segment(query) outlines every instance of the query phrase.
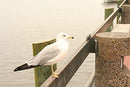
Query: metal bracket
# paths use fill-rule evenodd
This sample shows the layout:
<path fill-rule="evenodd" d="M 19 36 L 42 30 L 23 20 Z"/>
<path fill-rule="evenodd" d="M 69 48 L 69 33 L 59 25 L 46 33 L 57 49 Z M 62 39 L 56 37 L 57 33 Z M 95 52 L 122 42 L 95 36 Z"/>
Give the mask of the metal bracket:
<path fill-rule="evenodd" d="M 86 41 L 90 40 L 91 38 L 91 34 L 89 34 L 86 39 Z"/>
<path fill-rule="evenodd" d="M 97 55 L 98 51 L 98 42 L 95 38 L 95 52 Z"/>
<path fill-rule="evenodd" d="M 120 68 L 123 69 L 123 67 L 124 57 L 122 55 L 121 58 L 120 65 L 121 63 Z"/>
<path fill-rule="evenodd" d="M 98 44 L 97 40 L 91 37 L 91 34 L 88 34 L 90 35 L 86 38 L 87 39 L 85 40 L 90 42 L 90 53 L 97 53 L 98 49 Z"/>
<path fill-rule="evenodd" d="M 119 7 L 119 13 L 123 14 L 122 13 L 122 9 L 123 8 Z"/>

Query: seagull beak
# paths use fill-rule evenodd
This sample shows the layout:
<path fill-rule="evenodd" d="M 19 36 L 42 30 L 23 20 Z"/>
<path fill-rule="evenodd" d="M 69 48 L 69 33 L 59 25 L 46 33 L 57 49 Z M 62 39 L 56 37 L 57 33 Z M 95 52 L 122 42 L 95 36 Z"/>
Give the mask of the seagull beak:
<path fill-rule="evenodd" d="M 69 36 L 68 38 L 70 39 L 74 39 L 74 37 Z"/>

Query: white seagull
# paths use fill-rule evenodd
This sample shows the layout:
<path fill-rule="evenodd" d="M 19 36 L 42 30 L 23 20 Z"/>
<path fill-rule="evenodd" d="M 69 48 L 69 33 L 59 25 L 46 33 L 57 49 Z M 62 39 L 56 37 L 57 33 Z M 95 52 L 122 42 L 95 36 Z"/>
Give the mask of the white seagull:
<path fill-rule="evenodd" d="M 35 56 L 34 57 L 34 58 L 30 60 L 26 63 L 16 68 L 14 71 L 18 71 L 32 68 L 40 66 L 51 65 L 52 75 L 53 77 L 57 78 L 59 77 L 58 74 L 54 73 L 53 65 L 55 64 L 62 59 L 67 55 L 69 45 L 67 40 L 70 39 L 74 39 L 74 37 L 72 37 L 69 35 L 65 33 L 59 33 L 56 38 L 56 42 L 49 45 L 44 48 Z"/>

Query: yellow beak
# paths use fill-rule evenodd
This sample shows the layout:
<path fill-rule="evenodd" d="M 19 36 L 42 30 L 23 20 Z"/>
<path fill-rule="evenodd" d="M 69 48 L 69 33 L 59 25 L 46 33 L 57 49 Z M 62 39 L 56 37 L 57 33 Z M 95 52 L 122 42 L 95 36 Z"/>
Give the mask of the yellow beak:
<path fill-rule="evenodd" d="M 70 37 L 72 36 L 68 37 L 70 39 L 74 39 L 74 37 Z"/>

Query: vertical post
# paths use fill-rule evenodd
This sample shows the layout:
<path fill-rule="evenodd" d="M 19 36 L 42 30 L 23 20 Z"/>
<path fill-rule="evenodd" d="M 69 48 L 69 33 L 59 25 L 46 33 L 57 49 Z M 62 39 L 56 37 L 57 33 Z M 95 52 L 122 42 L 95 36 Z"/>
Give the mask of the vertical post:
<path fill-rule="evenodd" d="M 38 66 L 40 67 L 36 67 L 34 70 L 35 76 L 35 87 L 40 87 L 43 82 L 50 76 L 52 72 L 51 71 L 51 67 L 49 66 Z M 33 56 L 37 55 L 44 47 L 56 41 L 55 39 L 52 40 L 40 43 L 33 43 Z M 54 65 L 54 70 L 56 70 L 56 65 Z"/>
<path fill-rule="evenodd" d="M 107 8 L 109 9 L 105 9 L 105 20 L 114 12 L 114 8 Z"/>
<path fill-rule="evenodd" d="M 95 77 L 95 87 L 130 87 L 130 72 L 128 68 L 123 64 L 124 65 L 121 65 L 122 57 L 122 56 L 129 55 L 130 53 L 130 44 L 129 46 L 130 40 L 130 34 L 126 33 L 112 32 L 103 32 L 105 33 L 100 33 L 96 35 L 96 39 L 98 42 L 98 51 L 96 55 L 96 67 L 95 72 L 96 70 Z"/>
<path fill-rule="evenodd" d="M 122 12 L 121 23 L 124 24 L 130 24 L 130 5 L 126 4 L 128 5 L 122 5 Z"/>
<path fill-rule="evenodd" d="M 105 9 L 105 20 L 114 12 L 114 8 L 108 8 L 110 9 Z M 113 22 L 112 22 L 108 28 L 106 32 L 110 32 L 112 30 Z"/>

